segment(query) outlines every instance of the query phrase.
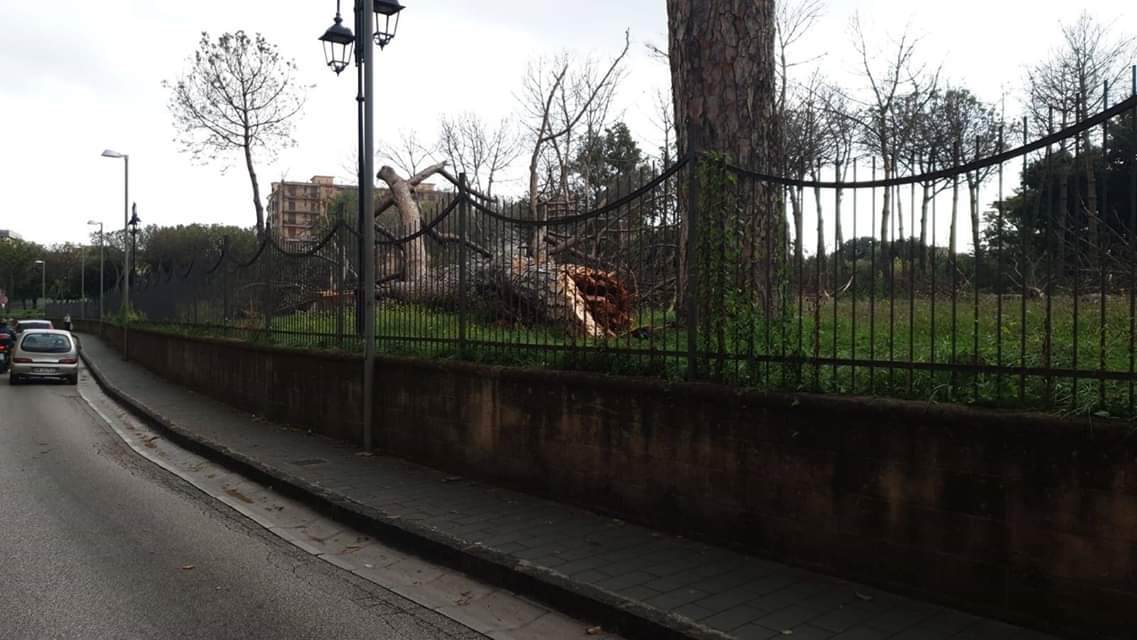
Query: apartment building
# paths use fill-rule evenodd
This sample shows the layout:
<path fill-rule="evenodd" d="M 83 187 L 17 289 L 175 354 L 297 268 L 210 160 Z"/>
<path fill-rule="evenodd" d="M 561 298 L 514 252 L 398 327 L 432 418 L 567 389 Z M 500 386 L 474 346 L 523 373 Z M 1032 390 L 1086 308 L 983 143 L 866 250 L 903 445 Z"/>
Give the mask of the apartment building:
<path fill-rule="evenodd" d="M 332 176 L 313 176 L 309 182 L 273 182 L 268 202 L 267 215 L 269 227 L 280 240 L 288 242 L 309 241 L 315 239 L 313 230 L 319 227 L 321 222 L 326 220 L 336 196 L 343 192 L 356 192 L 357 186 L 337 184 Z M 421 203 L 439 200 L 443 197 L 443 192 L 435 191 L 434 185 L 423 183 L 416 188 L 416 193 Z M 377 188 L 375 193 L 377 199 L 389 193 L 387 189 Z"/>
<path fill-rule="evenodd" d="M 323 220 L 327 218 L 330 207 L 339 193 L 346 191 L 355 191 L 357 187 L 350 185 L 337 185 L 332 176 L 313 176 L 309 182 L 272 182 L 268 205 L 268 220 L 269 226 L 279 239 L 285 241 L 312 240 L 312 230 Z"/>

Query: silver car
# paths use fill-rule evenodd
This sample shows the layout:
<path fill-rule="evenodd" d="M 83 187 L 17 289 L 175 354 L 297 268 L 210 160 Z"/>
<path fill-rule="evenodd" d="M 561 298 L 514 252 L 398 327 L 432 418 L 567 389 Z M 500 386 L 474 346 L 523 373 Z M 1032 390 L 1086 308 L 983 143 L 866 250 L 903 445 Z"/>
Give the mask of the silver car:
<path fill-rule="evenodd" d="M 67 331 L 39 329 L 28 329 L 18 336 L 16 345 L 12 355 L 9 382 L 13 385 L 32 380 L 61 379 L 73 385 L 78 384 L 78 346 L 72 334 Z"/>

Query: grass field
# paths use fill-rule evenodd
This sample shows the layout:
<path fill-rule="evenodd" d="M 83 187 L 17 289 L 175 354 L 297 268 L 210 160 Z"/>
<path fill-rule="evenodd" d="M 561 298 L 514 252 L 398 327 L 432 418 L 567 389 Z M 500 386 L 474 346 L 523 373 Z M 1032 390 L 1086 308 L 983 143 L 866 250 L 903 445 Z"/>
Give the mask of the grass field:
<path fill-rule="evenodd" d="M 1101 296 L 1027 299 L 989 295 L 927 298 L 873 299 L 863 295 L 856 300 L 788 300 L 783 315 L 767 321 L 759 317 L 732 319 L 722 324 L 721 335 L 699 334 L 699 377 L 760 389 L 873 395 L 1038 409 L 1067 413 L 1133 416 L 1134 323 L 1128 296 Z M 465 343 L 460 343 L 459 314 L 408 305 L 382 305 L 377 316 L 378 349 L 382 354 L 461 359 L 504 365 L 581 370 L 682 380 L 689 376 L 688 333 L 671 312 L 640 310 L 630 331 L 609 339 L 574 339 L 555 327 L 520 326 L 469 316 Z M 299 313 L 274 319 L 269 333 L 260 320 L 229 327 L 148 324 L 173 331 L 234 337 L 296 347 L 362 350 L 362 342 L 353 335 L 353 314 Z M 1023 371 L 1042 368 L 1062 375 Z M 1118 379 L 1098 379 L 1103 370 Z M 950 370 L 950 364 L 971 369 Z"/>

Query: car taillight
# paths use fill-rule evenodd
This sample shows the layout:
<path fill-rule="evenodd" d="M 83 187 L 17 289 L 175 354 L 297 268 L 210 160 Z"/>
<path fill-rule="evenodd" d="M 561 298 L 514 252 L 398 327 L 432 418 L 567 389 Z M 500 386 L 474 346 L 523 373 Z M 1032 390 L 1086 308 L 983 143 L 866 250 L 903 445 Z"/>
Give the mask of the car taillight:
<path fill-rule="evenodd" d="M 58 360 L 58 364 L 67 364 L 65 365 L 77 364 L 78 362 L 77 358 L 63 358 Z"/>
<path fill-rule="evenodd" d="M 32 358 L 21 357 L 17 357 L 13 359 L 13 363 L 20 363 L 29 364 L 33 362 Z"/>

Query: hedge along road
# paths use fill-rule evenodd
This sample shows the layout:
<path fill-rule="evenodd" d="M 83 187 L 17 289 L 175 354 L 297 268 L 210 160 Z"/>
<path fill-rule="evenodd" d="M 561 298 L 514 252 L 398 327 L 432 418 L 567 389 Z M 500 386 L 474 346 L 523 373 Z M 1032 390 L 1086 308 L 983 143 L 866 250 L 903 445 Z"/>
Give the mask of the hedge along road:
<path fill-rule="evenodd" d="M 162 440 L 104 396 L 84 372 L 80 386 L 0 384 L 0 638 L 387 638 L 391 639 L 585 637 L 589 626 L 399 553 L 330 521 Z"/>

